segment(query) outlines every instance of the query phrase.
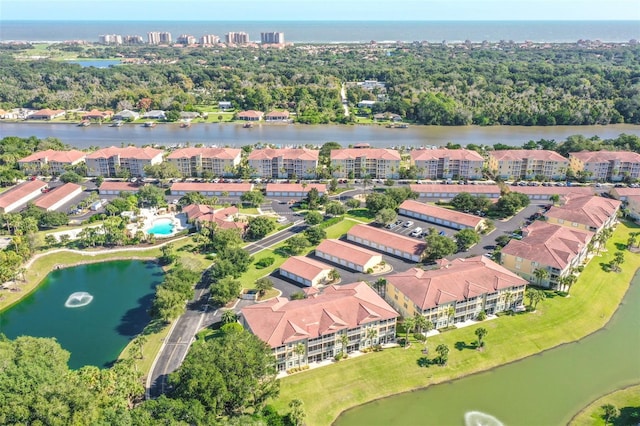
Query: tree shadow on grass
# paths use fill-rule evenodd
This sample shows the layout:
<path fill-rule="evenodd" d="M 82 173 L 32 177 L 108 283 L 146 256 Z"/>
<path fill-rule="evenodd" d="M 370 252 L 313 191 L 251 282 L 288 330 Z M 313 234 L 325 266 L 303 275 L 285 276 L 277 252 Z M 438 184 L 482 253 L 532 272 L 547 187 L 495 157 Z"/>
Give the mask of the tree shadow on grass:
<path fill-rule="evenodd" d="M 617 250 L 622 251 L 627 250 L 628 245 L 623 243 L 617 242 L 616 241 L 615 245 L 617 249 Z"/>
<path fill-rule="evenodd" d="M 619 410 L 619 414 L 612 422 L 614 426 L 623 426 L 635 424 L 640 424 L 640 407 L 624 407 Z"/>
<path fill-rule="evenodd" d="M 417 359 L 417 365 L 422 368 L 428 368 L 431 364 L 435 364 L 436 363 L 428 358 L 429 357 L 424 356 Z"/>
<path fill-rule="evenodd" d="M 454 347 L 459 351 L 461 351 L 465 349 L 476 349 L 477 347 L 477 345 L 475 343 L 475 342 L 471 344 L 465 344 L 467 343 L 463 341 L 459 341 L 455 343 Z"/>
<path fill-rule="evenodd" d="M 176 251 L 183 252 L 193 252 L 195 251 L 195 247 L 194 244 L 187 244 L 177 249 Z"/>

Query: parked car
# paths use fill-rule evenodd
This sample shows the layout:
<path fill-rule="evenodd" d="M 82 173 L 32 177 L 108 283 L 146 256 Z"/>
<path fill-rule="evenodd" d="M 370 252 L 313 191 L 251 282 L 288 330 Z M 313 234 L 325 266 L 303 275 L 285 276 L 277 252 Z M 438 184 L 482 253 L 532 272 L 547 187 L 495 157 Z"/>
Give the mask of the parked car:
<path fill-rule="evenodd" d="M 407 228 L 411 227 L 414 223 L 415 222 L 409 221 L 408 221 L 404 223 L 403 227 Z"/>
<path fill-rule="evenodd" d="M 446 236 L 446 232 L 444 231 L 440 231 L 439 234 L 441 236 Z"/>
<path fill-rule="evenodd" d="M 410 234 L 410 235 L 416 237 L 420 235 L 422 233 L 423 229 L 420 227 L 416 227 Z"/>

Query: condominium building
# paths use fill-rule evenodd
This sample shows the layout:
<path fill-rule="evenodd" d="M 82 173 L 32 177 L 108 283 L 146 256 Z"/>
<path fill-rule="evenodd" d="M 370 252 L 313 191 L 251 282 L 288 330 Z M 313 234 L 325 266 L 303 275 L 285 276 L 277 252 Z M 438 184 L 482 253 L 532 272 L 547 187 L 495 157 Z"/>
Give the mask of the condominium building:
<path fill-rule="evenodd" d="M 570 153 L 569 158 L 570 163 L 569 166 L 575 175 L 582 174 L 586 180 L 615 181 L 620 181 L 626 177 L 632 179 L 640 179 L 640 154 L 634 152 L 624 151 L 597 151 L 595 152 L 587 151 Z"/>
<path fill-rule="evenodd" d="M 104 44 L 114 44 L 118 45 L 123 44 L 123 39 L 121 35 L 115 34 L 107 34 L 105 35 L 99 35 L 98 39 L 99 43 Z"/>
<path fill-rule="evenodd" d="M 147 33 L 148 39 L 148 43 L 157 45 L 158 44 L 170 44 L 172 41 L 172 37 L 171 33 L 167 32 L 160 32 L 154 31 L 156 32 L 149 32 Z"/>
<path fill-rule="evenodd" d="M 251 175 L 263 178 L 314 178 L 317 171 L 319 151 L 304 148 L 298 149 L 289 148 L 285 149 L 279 149 L 265 148 L 263 149 L 255 149 L 248 155 L 248 164 L 253 170 Z"/>
<path fill-rule="evenodd" d="M 499 150 L 488 152 L 488 168 L 494 173 L 504 179 L 530 179 L 540 176 L 546 179 L 554 180 L 565 179 L 569 164 L 569 160 L 554 151 L 546 150 Z"/>
<path fill-rule="evenodd" d="M 240 319 L 242 325 L 270 346 L 275 357 L 277 370 L 284 371 L 293 367 L 332 359 L 342 352 L 347 353 L 371 347 L 375 345 L 394 342 L 398 313 L 367 284 L 362 282 L 337 286 L 332 285 L 319 292 L 314 289 L 308 292 L 307 298 L 299 300 L 290 300 L 280 297 L 242 309 Z M 343 336 L 346 336 L 346 347 L 343 347 Z M 304 346 L 304 351 L 297 350 L 300 344 Z"/>
<path fill-rule="evenodd" d="M 249 42 L 249 35 L 245 32 L 228 32 L 225 36 L 225 40 L 227 44 L 248 44 Z"/>
<path fill-rule="evenodd" d="M 197 39 L 193 36 L 188 34 L 181 34 L 176 40 L 177 44 L 190 45 L 196 44 Z"/>
<path fill-rule="evenodd" d="M 187 148 L 177 149 L 167 156 L 167 161 L 175 165 L 184 177 L 191 177 L 202 176 L 204 172 L 214 176 L 230 176 L 234 174 L 235 167 L 239 165 L 241 160 L 241 149 L 231 148 L 212 148 L 203 147 L 199 148 Z"/>
<path fill-rule="evenodd" d="M 588 245 L 594 235 L 592 232 L 541 221 L 535 221 L 523 230 L 523 236 L 522 240 L 512 239 L 501 251 L 501 264 L 511 271 L 533 283 L 547 287 L 553 288 L 557 286 L 559 278 L 568 275 L 572 269 L 581 265 L 587 258 Z M 536 277 L 536 272 L 539 268 L 546 272 L 544 276 Z"/>
<path fill-rule="evenodd" d="M 388 149 L 366 148 L 351 148 L 347 149 L 338 149 L 332 150 L 330 156 L 332 173 L 335 178 L 360 178 L 367 177 L 381 179 L 394 178 L 398 178 L 401 158 L 400 154 L 396 150 Z"/>
<path fill-rule="evenodd" d="M 201 36 L 200 40 L 200 44 L 207 45 L 211 45 L 218 44 L 220 41 L 220 37 L 216 35 L 210 34 L 205 35 Z"/>
<path fill-rule="evenodd" d="M 433 149 L 415 150 L 411 151 L 411 164 L 416 166 L 419 177 L 429 179 L 481 179 L 484 162 L 484 158 L 476 151 L 464 149 L 443 149 Z"/>
<path fill-rule="evenodd" d="M 88 175 L 91 176 L 116 177 L 123 173 L 127 173 L 131 176 L 138 177 L 145 177 L 144 167 L 148 165 L 160 164 L 163 160 L 163 151 L 149 147 L 141 148 L 131 146 L 123 148 L 118 148 L 113 147 L 98 150 L 86 156 Z"/>
<path fill-rule="evenodd" d="M 262 32 L 261 35 L 261 44 L 285 44 L 284 32 Z"/>
<path fill-rule="evenodd" d="M 449 261 L 445 259 L 440 260 L 436 268 L 425 270 L 417 268 L 387 276 L 385 298 L 405 319 L 419 315 L 423 316 L 437 328 L 443 328 L 455 323 L 476 319 L 481 312 L 493 314 L 505 311 L 522 304 L 527 281 L 502 266 L 483 256 L 464 259 L 460 258 Z"/>
<path fill-rule="evenodd" d="M 84 152 L 76 150 L 63 151 L 47 150 L 40 151 L 18 160 L 18 167 L 27 174 L 34 174 L 59 175 L 65 172 L 67 168 L 78 164 L 84 162 L 87 154 Z"/>
<path fill-rule="evenodd" d="M 564 204 L 560 206 L 552 206 L 544 215 L 548 223 L 552 223 L 573 228 L 580 229 L 597 233 L 603 229 L 613 226 L 617 218 L 617 214 L 621 205 L 621 201 L 603 197 L 586 195 L 588 196 L 578 196 L 568 197 Z"/>

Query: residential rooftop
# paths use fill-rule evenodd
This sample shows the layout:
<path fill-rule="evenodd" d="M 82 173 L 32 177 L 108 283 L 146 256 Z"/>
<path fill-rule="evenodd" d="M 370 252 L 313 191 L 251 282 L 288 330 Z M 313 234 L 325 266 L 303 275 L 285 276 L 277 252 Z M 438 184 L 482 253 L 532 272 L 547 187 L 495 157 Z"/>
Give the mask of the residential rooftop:
<path fill-rule="evenodd" d="M 529 160 L 545 161 L 568 162 L 569 160 L 558 153 L 550 150 L 538 150 L 515 149 L 513 150 L 498 150 L 490 151 L 489 154 L 499 161 L 521 161 L 526 159 Z"/>
<path fill-rule="evenodd" d="M 413 161 L 423 161 L 438 160 L 444 158 L 449 158 L 450 160 L 467 161 L 484 161 L 484 158 L 480 154 L 475 151 L 466 149 L 453 149 L 441 148 L 439 149 L 422 149 L 412 150 L 410 154 Z"/>
<path fill-rule="evenodd" d="M 78 150 L 58 151 L 50 149 L 49 150 L 39 151 L 32 154 L 19 160 L 18 163 L 26 163 L 40 161 L 65 163 L 69 163 L 71 164 L 86 157 L 86 153 Z"/>
<path fill-rule="evenodd" d="M 48 209 L 57 203 L 61 200 L 77 191 L 82 189 L 81 186 L 74 183 L 67 183 L 61 186 L 60 186 L 45 194 L 41 197 L 37 199 L 34 205 L 43 209 Z"/>
<path fill-rule="evenodd" d="M 281 149 L 265 148 L 260 149 L 255 149 L 250 152 L 248 156 L 248 161 L 265 160 L 270 160 L 281 157 L 287 160 L 299 160 L 314 161 L 318 160 L 319 152 L 318 150 L 313 150 L 305 148 L 285 148 Z"/>
<path fill-rule="evenodd" d="M 176 182 L 171 185 L 171 192 L 182 192 L 180 191 L 188 192 L 250 192 L 253 188 L 253 184 L 249 183 L 210 183 L 204 182 L 200 183 L 196 182 Z"/>
<path fill-rule="evenodd" d="M 397 234 L 365 224 L 359 224 L 352 227 L 348 232 L 349 235 L 370 241 L 411 254 L 421 256 L 426 247 L 426 242 Z"/>
<path fill-rule="evenodd" d="M 598 229 L 610 220 L 620 207 L 621 201 L 603 197 L 589 196 L 580 196 L 576 197 L 569 197 L 563 205 L 559 206 L 552 206 L 545 214 L 546 217 L 561 219 L 567 222 L 577 223 Z"/>
<path fill-rule="evenodd" d="M 117 156 L 121 158 L 144 160 L 151 160 L 164 153 L 163 150 L 147 147 L 141 148 L 130 146 L 122 148 L 112 146 L 112 147 L 101 149 L 90 154 L 85 158 L 90 159 L 106 159 Z"/>
<path fill-rule="evenodd" d="M 326 264 L 304 256 L 291 256 L 279 268 L 309 281 L 313 281 L 322 271 L 331 270 L 332 266 Z"/>
<path fill-rule="evenodd" d="M 336 239 L 325 239 L 317 246 L 316 250 L 336 257 L 340 259 L 343 259 L 356 265 L 365 265 L 374 257 L 380 256 L 380 254 L 344 241 Z"/>
<path fill-rule="evenodd" d="M 405 200 L 398 208 L 424 215 L 442 219 L 450 222 L 467 226 L 474 229 L 485 220 L 480 217 L 441 207 L 430 204 L 421 203 L 414 200 Z"/>
<path fill-rule="evenodd" d="M 570 156 L 579 160 L 583 163 L 607 163 L 611 161 L 627 162 L 632 163 L 640 163 L 640 154 L 628 151 L 606 151 L 583 151 L 570 153 Z"/>
<path fill-rule="evenodd" d="M 232 160 L 241 155 L 241 149 L 231 148 L 198 147 L 189 147 L 175 150 L 168 155 L 166 159 L 186 159 L 198 156 L 205 158 L 228 160 Z"/>
<path fill-rule="evenodd" d="M 383 160 L 393 160 L 400 161 L 401 157 L 398 151 L 392 149 L 374 148 L 368 148 L 364 149 L 360 148 L 349 148 L 345 149 L 335 149 L 330 151 L 330 160 L 346 160 L 364 157 L 368 159 Z"/>
<path fill-rule="evenodd" d="M 5 192 L 0 195 L 0 208 L 4 209 L 12 205 L 22 199 L 28 196 L 36 191 L 40 191 L 47 187 L 47 183 L 40 180 L 33 180 L 21 183 Z"/>

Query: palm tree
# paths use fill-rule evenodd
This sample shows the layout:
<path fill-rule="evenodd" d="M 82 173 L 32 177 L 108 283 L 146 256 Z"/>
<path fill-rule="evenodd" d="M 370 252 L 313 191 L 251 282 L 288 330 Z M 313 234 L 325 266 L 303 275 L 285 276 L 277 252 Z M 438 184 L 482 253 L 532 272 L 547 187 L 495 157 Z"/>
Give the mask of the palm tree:
<path fill-rule="evenodd" d="M 540 290 L 535 290 L 534 288 L 533 303 L 534 303 L 533 307 L 534 309 L 536 308 L 538 303 L 546 298 L 546 294 L 544 291 Z"/>
<path fill-rule="evenodd" d="M 237 317 L 236 313 L 232 310 L 225 310 L 221 316 L 221 320 L 222 324 L 224 324 L 233 323 L 237 321 Z"/>
<path fill-rule="evenodd" d="M 369 328 L 366 333 L 366 338 L 369 342 L 370 343 L 369 346 L 373 346 L 374 345 L 374 341 L 378 335 L 378 333 L 377 329 L 373 328 Z"/>
<path fill-rule="evenodd" d="M 617 417 L 618 413 L 617 409 L 614 405 L 610 404 L 606 404 L 601 407 L 603 409 L 604 413 L 603 417 L 605 421 L 605 425 L 609 424 L 613 418 Z"/>
<path fill-rule="evenodd" d="M 386 292 L 386 286 L 387 280 L 384 278 L 378 278 L 380 279 L 376 280 L 373 286 L 381 297 L 384 297 Z"/>
<path fill-rule="evenodd" d="M 507 310 L 511 308 L 514 296 L 514 293 L 510 291 L 506 291 L 504 294 L 505 308 L 505 310 Z"/>
<path fill-rule="evenodd" d="M 328 276 L 332 283 L 333 282 L 337 282 L 341 277 L 339 272 L 334 268 L 329 272 Z"/>
<path fill-rule="evenodd" d="M 565 279 L 564 284 L 566 286 L 566 290 L 567 294 L 569 294 L 571 286 L 577 281 L 577 276 L 572 274 L 565 277 L 563 278 Z"/>
<path fill-rule="evenodd" d="M 549 275 L 548 271 L 546 269 L 538 268 L 534 270 L 533 275 L 536 277 L 538 285 L 541 285 L 542 281 L 543 280 L 547 279 Z"/>
<path fill-rule="evenodd" d="M 452 321 L 454 321 L 455 317 L 455 309 L 453 306 L 449 306 L 447 309 L 448 325 L 449 326 L 450 326 Z"/>
<path fill-rule="evenodd" d="M 409 334 L 414 330 L 416 326 L 416 322 L 414 318 L 410 317 L 403 319 L 403 326 L 405 329 L 405 347 L 409 347 Z"/>
<path fill-rule="evenodd" d="M 300 369 L 301 365 L 301 361 L 306 352 L 306 349 L 304 344 L 302 343 L 298 343 L 295 347 L 295 352 L 298 356 L 298 366 Z"/>
<path fill-rule="evenodd" d="M 340 336 L 341 348 L 341 354 L 343 358 L 345 356 L 345 354 L 349 340 L 347 335 L 345 331 L 345 334 L 343 334 Z"/>
<path fill-rule="evenodd" d="M 436 347 L 436 351 L 439 355 L 437 359 L 439 364 L 445 366 L 448 360 L 449 347 L 446 344 L 440 344 Z"/>
<path fill-rule="evenodd" d="M 416 330 L 418 333 L 422 333 L 425 328 L 426 328 L 429 321 L 422 315 L 421 315 L 417 313 L 414 315 L 415 325 Z"/>
<path fill-rule="evenodd" d="M 482 348 L 484 345 L 483 339 L 488 333 L 487 329 L 480 327 L 474 331 L 474 333 L 478 338 L 478 348 Z"/>
<path fill-rule="evenodd" d="M 610 265 L 612 269 L 618 271 L 620 270 L 619 265 L 623 263 L 624 261 L 624 254 L 622 251 L 618 251 L 614 254 L 614 258 L 610 261 Z"/>

